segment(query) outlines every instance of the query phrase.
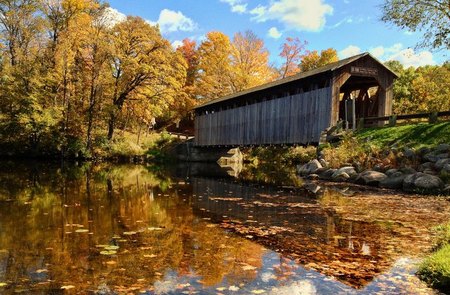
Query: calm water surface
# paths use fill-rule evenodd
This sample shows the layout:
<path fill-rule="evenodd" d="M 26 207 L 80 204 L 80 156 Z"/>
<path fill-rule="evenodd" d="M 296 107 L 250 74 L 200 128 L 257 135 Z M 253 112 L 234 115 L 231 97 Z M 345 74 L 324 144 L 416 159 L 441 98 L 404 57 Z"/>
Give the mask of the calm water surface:
<path fill-rule="evenodd" d="M 83 165 L 0 162 L 0 294 L 306 294 L 436 294 L 415 277 L 416 263 L 432 246 L 432 228 L 440 223 L 450 220 L 450 201 L 443 199 L 355 192 L 350 189 L 323 188 L 316 194 L 289 186 L 272 186 L 232 178 L 210 166 L 174 167 L 170 173 L 150 166 L 118 165 Z"/>

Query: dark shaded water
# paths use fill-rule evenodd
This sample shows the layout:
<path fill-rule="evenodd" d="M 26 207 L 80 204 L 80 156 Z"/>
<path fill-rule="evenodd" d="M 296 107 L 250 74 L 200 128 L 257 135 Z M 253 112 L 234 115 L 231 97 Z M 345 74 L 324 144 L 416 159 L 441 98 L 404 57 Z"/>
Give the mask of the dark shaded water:
<path fill-rule="evenodd" d="M 240 182 L 209 166 L 177 167 L 170 173 L 146 166 L 82 165 L 55 165 L 39 163 L 0 162 L 0 293 L 47 294 L 316 294 L 434 294 L 433 290 L 429 289 L 414 276 L 417 261 L 432 245 L 431 228 L 450 219 L 450 201 L 443 199 L 352 192 L 348 190 L 326 189 L 316 195 L 305 190 Z"/>

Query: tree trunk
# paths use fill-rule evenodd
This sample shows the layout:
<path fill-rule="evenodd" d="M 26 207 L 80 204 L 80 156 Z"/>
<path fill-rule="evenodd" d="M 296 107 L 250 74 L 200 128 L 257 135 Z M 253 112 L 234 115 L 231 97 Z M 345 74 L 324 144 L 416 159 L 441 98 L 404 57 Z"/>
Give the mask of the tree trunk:
<path fill-rule="evenodd" d="M 141 134 L 142 129 L 142 125 L 140 123 L 139 125 L 138 134 L 137 139 L 137 143 L 139 146 Z"/>
<path fill-rule="evenodd" d="M 116 117 L 117 116 L 113 113 L 111 113 L 110 116 L 108 124 L 108 133 L 107 138 L 108 140 L 112 140 L 114 132 Z"/>

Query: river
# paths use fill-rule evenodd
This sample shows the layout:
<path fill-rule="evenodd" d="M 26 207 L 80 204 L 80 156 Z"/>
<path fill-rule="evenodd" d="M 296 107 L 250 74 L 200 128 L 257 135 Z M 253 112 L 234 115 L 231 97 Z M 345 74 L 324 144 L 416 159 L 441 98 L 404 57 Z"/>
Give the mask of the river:
<path fill-rule="evenodd" d="M 306 184 L 307 190 L 290 183 L 281 183 L 229 176 L 226 172 L 210 165 L 180 166 L 164 169 L 154 166 L 130 165 L 24 162 L 1 161 L 0 166 L 0 293 L 11 294 L 286 294 L 437 294 L 414 276 L 419 260 L 431 249 L 433 242 L 433 227 L 450 220 L 450 201 L 443 198 L 410 196 L 356 188 L 324 186 L 319 190 L 312 184 Z"/>

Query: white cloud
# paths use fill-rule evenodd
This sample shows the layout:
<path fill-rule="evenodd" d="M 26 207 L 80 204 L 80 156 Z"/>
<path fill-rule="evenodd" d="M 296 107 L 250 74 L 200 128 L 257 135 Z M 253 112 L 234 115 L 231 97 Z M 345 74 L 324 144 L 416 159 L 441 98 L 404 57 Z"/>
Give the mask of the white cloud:
<path fill-rule="evenodd" d="M 349 45 L 349 46 L 342 50 L 338 52 L 339 58 L 342 59 L 356 55 L 361 53 L 361 49 L 358 47 L 354 45 Z"/>
<path fill-rule="evenodd" d="M 391 46 L 386 47 L 381 45 L 376 47 L 370 48 L 369 51 L 374 57 L 379 58 L 381 62 L 392 60 L 396 60 L 403 64 L 406 67 L 417 67 L 427 65 L 432 65 L 436 64 L 433 55 L 430 51 L 426 51 L 416 52 L 410 48 L 404 48 L 401 43 L 396 43 Z M 354 45 L 350 45 L 344 49 L 339 52 L 339 57 L 344 58 L 352 56 L 358 54 L 362 52 L 361 48 Z"/>
<path fill-rule="evenodd" d="M 184 43 L 180 40 L 176 40 L 171 43 L 173 44 L 171 44 L 174 49 L 178 49 L 177 48 L 182 46 L 183 44 Z"/>
<path fill-rule="evenodd" d="M 391 55 L 399 52 L 403 47 L 404 46 L 400 43 L 397 43 L 389 47 L 379 46 L 372 48 L 368 51 L 375 57 L 381 59 L 383 59 L 384 56 L 389 54 Z"/>
<path fill-rule="evenodd" d="M 268 36 L 272 38 L 277 39 L 281 37 L 282 35 L 282 33 L 275 27 L 273 27 L 268 30 Z"/>
<path fill-rule="evenodd" d="M 274 1 L 272 0 L 268 6 L 258 6 L 249 12 L 253 15 L 252 19 L 258 22 L 264 22 L 270 20 L 276 20 L 285 25 L 286 28 L 301 31 L 320 31 L 324 26 L 326 22 L 326 15 L 331 15 L 333 12 L 333 7 L 327 4 L 322 0 L 280 0 Z"/>
<path fill-rule="evenodd" d="M 231 11 L 237 13 L 241 14 L 247 12 L 247 4 L 242 3 L 242 0 L 220 0 L 220 2 L 226 3 L 230 5 L 231 9 Z"/>
<path fill-rule="evenodd" d="M 368 51 L 375 57 L 380 59 L 385 53 L 385 50 L 383 46 L 380 46 L 373 48 Z"/>
<path fill-rule="evenodd" d="M 126 20 L 127 16 L 116 9 L 112 8 L 113 7 L 109 7 L 107 8 L 106 8 L 102 16 L 100 21 L 107 25 L 107 26 L 112 27 L 117 24 Z"/>
<path fill-rule="evenodd" d="M 182 12 L 178 11 L 174 11 L 167 9 L 163 9 L 160 13 L 159 18 L 157 22 L 150 22 L 153 24 L 159 24 L 162 33 L 167 33 L 179 31 L 192 31 L 197 28 L 197 24 L 191 19 L 185 16 Z"/>
<path fill-rule="evenodd" d="M 247 12 L 246 11 L 247 9 L 247 5 L 245 4 L 239 4 L 241 5 L 236 5 L 232 7 L 232 12 L 241 13 Z"/>
<path fill-rule="evenodd" d="M 416 53 L 411 48 L 407 48 L 389 56 L 384 60 L 397 60 L 402 63 L 406 67 L 416 67 L 428 65 L 434 65 L 437 63 L 434 61 L 433 54 L 429 51 L 424 51 Z"/>

